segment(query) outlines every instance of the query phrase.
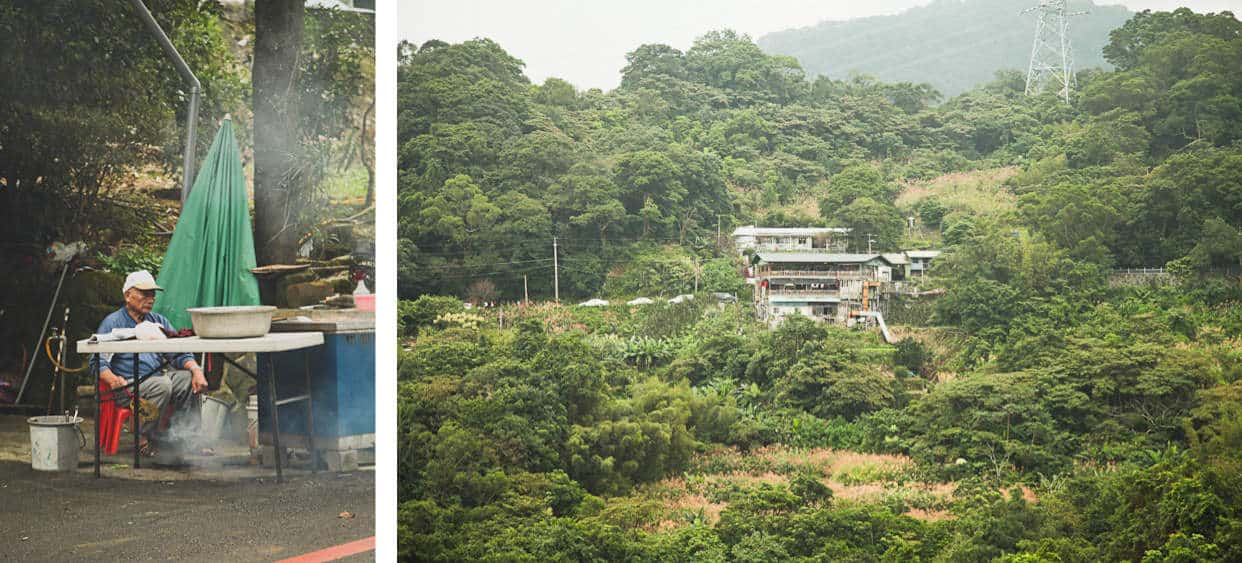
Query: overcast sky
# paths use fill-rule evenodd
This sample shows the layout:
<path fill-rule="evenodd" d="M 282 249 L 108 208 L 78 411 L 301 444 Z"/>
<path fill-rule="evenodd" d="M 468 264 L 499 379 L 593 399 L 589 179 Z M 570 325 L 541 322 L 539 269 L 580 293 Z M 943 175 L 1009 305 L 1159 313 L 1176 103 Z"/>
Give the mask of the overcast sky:
<path fill-rule="evenodd" d="M 607 90 L 618 86 L 626 53 L 645 43 L 664 43 L 685 52 L 697 37 L 710 30 L 730 28 L 757 38 L 774 31 L 809 26 L 825 20 L 839 20 L 898 13 L 908 8 L 928 4 L 930 0 L 634 0 L 616 1 L 556 0 L 400 0 L 398 37 L 418 45 L 432 38 L 454 43 L 485 36 L 498 42 L 507 52 L 525 62 L 525 74 L 536 84 L 551 76 L 562 78 L 582 89 L 597 87 Z M 1185 5 L 1199 12 L 1231 11 L 1242 14 L 1242 0 L 1096 0 L 1097 4 L 1122 4 L 1132 10 L 1169 10 Z"/>

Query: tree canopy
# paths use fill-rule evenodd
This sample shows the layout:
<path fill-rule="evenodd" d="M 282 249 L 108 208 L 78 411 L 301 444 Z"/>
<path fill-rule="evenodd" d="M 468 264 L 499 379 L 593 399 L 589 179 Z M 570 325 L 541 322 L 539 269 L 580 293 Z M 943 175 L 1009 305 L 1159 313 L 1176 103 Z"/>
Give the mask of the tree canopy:
<path fill-rule="evenodd" d="M 764 53 L 743 34 L 708 32 L 684 53 L 664 45 L 641 45 L 629 54 L 619 89 L 580 92 L 560 79 L 530 85 L 518 62 L 489 40 L 404 46 L 399 87 L 410 120 L 402 123 L 400 205 L 402 351 L 399 358 L 400 544 L 404 560 L 643 560 L 1231 561 L 1241 558 L 1242 290 L 1242 160 L 1236 129 L 1242 26 L 1231 16 L 1178 12 L 1139 14 L 1113 32 L 1103 53 L 1117 68 L 1082 72 L 1069 104 L 1051 92 L 1024 96 L 1021 72 L 999 72 L 993 81 L 944 100 L 928 85 L 806 76 L 796 61 Z M 712 240 L 717 221 L 722 230 L 737 225 L 850 227 L 849 250 L 944 249 L 913 292 L 881 302 L 898 342 L 885 344 L 874 332 L 818 323 L 794 314 L 775 328 L 755 319 L 751 304 L 716 303 L 702 290 L 747 293 L 740 254 Z M 551 238 L 557 239 L 561 290 L 572 296 L 667 296 L 701 289 L 696 301 L 591 307 L 547 304 Z M 459 299 L 472 280 L 491 280 L 509 301 L 519 296 L 525 276 L 536 303 L 468 310 Z M 1127 267 L 1160 269 L 1146 283 L 1125 283 Z"/>

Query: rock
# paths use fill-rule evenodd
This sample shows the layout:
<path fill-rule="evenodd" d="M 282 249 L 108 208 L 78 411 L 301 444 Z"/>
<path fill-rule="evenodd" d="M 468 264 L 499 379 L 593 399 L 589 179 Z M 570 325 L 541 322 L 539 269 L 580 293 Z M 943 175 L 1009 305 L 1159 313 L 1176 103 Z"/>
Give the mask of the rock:
<path fill-rule="evenodd" d="M 335 292 L 341 294 L 352 294 L 356 287 L 356 282 L 352 280 L 347 271 L 323 280 L 332 285 Z"/>
<path fill-rule="evenodd" d="M 284 293 L 288 307 L 294 308 L 321 303 L 326 298 L 332 296 L 335 292 L 332 284 L 326 281 L 312 281 L 289 285 Z"/>

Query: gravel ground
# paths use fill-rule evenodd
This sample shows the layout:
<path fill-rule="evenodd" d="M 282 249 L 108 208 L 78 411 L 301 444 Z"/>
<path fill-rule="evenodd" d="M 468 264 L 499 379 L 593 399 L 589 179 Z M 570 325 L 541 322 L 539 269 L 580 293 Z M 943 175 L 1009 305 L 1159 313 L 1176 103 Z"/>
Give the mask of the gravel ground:
<path fill-rule="evenodd" d="M 272 468 L 244 465 L 246 456 L 222 455 L 199 467 L 186 465 L 131 469 L 127 455 L 105 459 L 104 479 L 94 479 L 88 450 L 84 450 L 78 473 L 35 472 L 29 465 L 29 439 L 24 417 L 0 415 L 0 528 L 4 547 L 0 549 L 0 560 L 32 561 L 107 560 L 166 561 L 272 561 L 374 536 L 374 471 L 366 469 L 349 473 L 311 473 L 303 469 L 285 470 L 285 483 L 277 485 Z M 374 560 L 374 551 L 348 558 L 350 562 Z"/>

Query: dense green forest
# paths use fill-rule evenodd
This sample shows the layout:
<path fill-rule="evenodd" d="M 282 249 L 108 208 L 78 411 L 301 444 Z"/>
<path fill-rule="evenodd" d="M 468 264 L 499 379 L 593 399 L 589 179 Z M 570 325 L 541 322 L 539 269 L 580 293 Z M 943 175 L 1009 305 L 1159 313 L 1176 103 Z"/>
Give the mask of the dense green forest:
<path fill-rule="evenodd" d="M 642 560 L 1233 561 L 1242 559 L 1242 80 L 1242 25 L 1231 14 L 1201 15 L 1186 11 L 1139 14 L 1111 32 L 1102 53 L 1115 70 L 1081 72 L 1070 105 L 1049 94 L 1026 98 L 1020 73 L 1002 71 L 988 84 L 944 100 L 930 86 L 807 76 L 795 59 L 764 54 L 749 38 L 726 31 L 706 33 L 685 53 L 659 44 L 636 47 L 617 90 L 580 92 L 562 80 L 530 85 L 519 62 L 489 40 L 402 46 L 399 74 L 400 333 L 399 382 L 399 541 L 405 560 Z M 727 232 L 735 225 L 841 225 L 880 235 L 883 249 L 935 244 L 947 251 L 923 285 L 945 290 L 930 301 L 899 303 L 898 342 L 795 317 L 770 330 L 746 306 L 711 302 L 585 308 L 545 303 L 465 310 L 460 298 L 518 300 L 526 274 L 535 300 L 550 298 L 551 239 L 559 238 L 560 292 L 572 297 L 672 294 L 689 290 L 697 272 L 701 290 L 745 291 L 730 250 L 716 239 L 717 220 Z M 1165 267 L 1153 283 L 1115 284 L 1114 267 Z M 949 178 L 991 178 L 966 198 Z"/>
<path fill-rule="evenodd" d="M 1026 11 L 1039 5 L 1038 0 L 935 0 L 927 5 L 911 8 L 897 15 L 878 16 L 842 21 L 827 21 L 801 28 L 770 33 L 757 39 L 758 44 L 765 52 L 796 57 L 810 75 L 844 79 L 855 73 L 867 74 L 888 82 L 928 83 L 947 96 L 957 95 L 990 81 L 995 71 L 1020 67 L 1024 71 L 1031 52 L 1037 14 Z M 1133 14 L 1121 5 L 1098 5 L 1090 0 L 1071 0 L 1068 7 L 1070 13 L 1080 14 L 1070 18 L 1070 34 L 1076 69 L 1113 68 L 1101 53 L 1111 30 L 1122 25 Z"/>

